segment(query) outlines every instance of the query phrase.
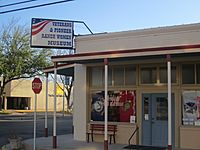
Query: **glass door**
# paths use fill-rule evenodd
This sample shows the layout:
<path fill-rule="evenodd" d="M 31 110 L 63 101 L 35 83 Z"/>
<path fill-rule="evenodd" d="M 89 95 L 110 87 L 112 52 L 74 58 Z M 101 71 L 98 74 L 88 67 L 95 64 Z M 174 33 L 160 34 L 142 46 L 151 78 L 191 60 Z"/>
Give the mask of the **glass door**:
<path fill-rule="evenodd" d="M 168 144 L 168 106 L 167 93 L 154 93 L 152 94 L 143 94 L 142 97 L 142 103 L 143 109 L 142 107 L 143 112 L 142 117 L 142 144 L 145 145 L 157 146 L 166 147 Z M 174 117 L 172 117 L 173 130 L 172 132 L 174 133 Z M 174 107 L 172 107 L 172 116 L 174 116 Z M 174 139 L 174 134 L 172 134 L 173 137 L 172 138 Z M 174 106 L 173 104 L 172 102 L 172 106 Z M 172 100 L 173 102 L 173 97 Z"/>

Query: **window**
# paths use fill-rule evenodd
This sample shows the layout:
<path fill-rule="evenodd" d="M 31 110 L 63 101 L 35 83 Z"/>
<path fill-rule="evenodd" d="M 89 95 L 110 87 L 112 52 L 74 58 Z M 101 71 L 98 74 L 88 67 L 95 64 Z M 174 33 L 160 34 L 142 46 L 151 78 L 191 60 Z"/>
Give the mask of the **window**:
<path fill-rule="evenodd" d="M 182 83 L 185 84 L 195 84 L 195 69 L 194 64 L 183 64 L 182 67 Z"/>
<path fill-rule="evenodd" d="M 113 72 L 112 68 L 109 68 L 108 71 L 108 85 L 111 86 L 113 85 Z"/>
<path fill-rule="evenodd" d="M 150 112 L 149 105 L 150 101 L 149 103 L 149 97 L 144 97 L 144 113 L 143 111 L 144 120 L 149 120 L 149 114 Z"/>
<path fill-rule="evenodd" d="M 112 68 L 108 68 L 108 85 L 112 85 Z M 105 69 L 103 67 L 103 71 L 101 72 L 103 72 L 102 83 L 103 83 L 102 86 L 104 86 L 105 82 Z M 99 78 L 99 80 L 100 80 L 100 79 Z"/>
<path fill-rule="evenodd" d="M 156 109 L 157 107 L 156 114 L 156 120 L 167 120 L 168 118 L 168 102 L 167 98 L 161 97 L 157 97 L 156 102 Z"/>
<path fill-rule="evenodd" d="M 149 84 L 156 83 L 156 76 L 157 78 L 156 71 L 156 67 L 145 67 L 141 68 L 141 83 L 144 84 Z"/>
<path fill-rule="evenodd" d="M 134 67 L 125 67 L 125 85 L 136 85 L 136 68 Z"/>
<path fill-rule="evenodd" d="M 111 86 L 118 86 L 135 85 L 136 83 L 136 67 L 132 66 L 120 67 L 119 66 L 115 67 L 109 66 L 108 71 L 108 85 Z M 92 67 L 91 70 L 91 87 L 103 87 L 104 85 L 105 76 L 105 72 L 104 67 Z"/>
<path fill-rule="evenodd" d="M 95 87 L 103 86 L 104 74 L 103 75 L 104 72 L 102 67 L 95 67 L 97 68 L 92 68 L 91 71 L 92 76 L 91 80 L 91 84 L 94 88 Z"/>
<path fill-rule="evenodd" d="M 109 91 L 108 94 L 109 99 L 108 106 L 108 121 L 113 122 L 130 122 L 130 120 L 131 116 L 135 116 L 136 114 L 136 96 L 135 91 L 127 90 L 123 90 L 121 91 Z M 98 91 L 93 93 L 92 92 L 91 111 L 91 120 L 94 121 L 104 121 L 104 91 Z"/>
<path fill-rule="evenodd" d="M 197 76 L 197 84 L 200 84 L 200 64 L 196 64 L 196 68 Z"/>
<path fill-rule="evenodd" d="M 112 81 L 114 81 L 114 85 L 124 85 L 124 68 L 122 67 L 117 67 L 113 68 L 113 76 L 114 80 Z"/>
<path fill-rule="evenodd" d="M 159 73 L 160 83 L 167 83 L 167 67 L 159 67 Z M 176 68 L 177 67 L 173 66 L 171 68 L 171 81 L 172 83 L 176 83 Z"/>
<path fill-rule="evenodd" d="M 182 96 L 183 108 L 182 106 L 183 110 L 183 117 L 182 119 L 183 125 L 191 125 L 200 126 L 200 91 L 183 91 Z"/>

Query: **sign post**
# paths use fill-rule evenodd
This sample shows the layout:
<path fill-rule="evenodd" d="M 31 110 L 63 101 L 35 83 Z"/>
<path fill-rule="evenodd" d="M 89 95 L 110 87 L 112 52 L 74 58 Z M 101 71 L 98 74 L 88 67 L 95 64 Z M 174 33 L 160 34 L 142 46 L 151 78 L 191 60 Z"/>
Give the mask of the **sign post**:
<path fill-rule="evenodd" d="M 41 92 L 42 88 L 42 83 L 40 79 L 41 78 L 37 78 L 36 76 L 32 82 L 32 89 L 35 94 L 35 99 L 34 114 L 34 139 L 33 144 L 34 142 L 33 146 L 33 150 L 37 149 L 36 148 L 36 115 L 37 101 L 37 94 L 39 94 Z"/>

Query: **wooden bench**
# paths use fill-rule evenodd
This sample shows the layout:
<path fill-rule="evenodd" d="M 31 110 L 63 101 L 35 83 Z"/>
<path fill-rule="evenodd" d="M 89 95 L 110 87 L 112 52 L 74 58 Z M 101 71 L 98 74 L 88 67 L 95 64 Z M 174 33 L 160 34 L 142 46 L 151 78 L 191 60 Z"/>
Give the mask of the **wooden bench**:
<path fill-rule="evenodd" d="M 91 134 L 92 143 L 94 139 L 94 134 L 99 135 L 104 135 L 104 131 L 105 127 L 104 129 L 104 124 L 99 124 L 91 123 L 89 127 L 89 129 L 87 133 L 87 141 L 88 143 L 90 139 L 89 138 Z M 113 139 L 114 144 L 116 142 L 115 137 L 117 130 L 117 125 L 108 125 L 108 135 L 110 138 L 110 145 L 112 142 L 112 137 Z"/>

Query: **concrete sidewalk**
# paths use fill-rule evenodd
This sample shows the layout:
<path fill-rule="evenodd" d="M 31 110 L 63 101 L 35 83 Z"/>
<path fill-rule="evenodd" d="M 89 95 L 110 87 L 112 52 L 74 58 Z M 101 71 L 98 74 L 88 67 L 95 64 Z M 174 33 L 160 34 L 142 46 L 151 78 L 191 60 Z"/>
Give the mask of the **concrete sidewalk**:
<path fill-rule="evenodd" d="M 72 134 L 68 134 L 66 135 L 61 135 L 57 136 L 57 148 L 55 149 L 52 148 L 52 137 L 46 137 L 36 138 L 36 150 L 103 150 L 104 148 L 104 143 L 94 142 L 86 143 L 88 142 L 82 141 L 77 141 L 73 139 L 73 135 Z M 33 139 L 29 139 L 27 140 L 22 141 L 23 145 L 23 148 L 19 150 L 33 150 Z M 108 148 L 110 150 L 123 150 L 124 147 L 128 145 L 125 144 L 110 144 Z M 9 143 L 7 146 L 6 144 L 2 150 L 11 150 L 10 147 Z M 190 150 L 188 149 L 182 149 L 176 148 L 172 150 Z"/>
<path fill-rule="evenodd" d="M 65 135 L 61 135 L 57 136 L 57 149 L 55 150 L 103 150 L 104 148 L 104 147 L 103 143 L 92 142 L 88 143 L 83 141 L 79 141 L 73 140 L 73 136 L 72 134 L 69 134 Z M 52 145 L 52 137 L 41 137 L 36 139 L 36 150 L 53 150 Z M 33 150 L 33 139 L 29 139 L 24 141 L 23 140 L 24 145 L 24 149 L 27 150 Z M 109 150 L 121 150 L 127 145 L 116 144 L 113 144 L 109 145 Z"/>

